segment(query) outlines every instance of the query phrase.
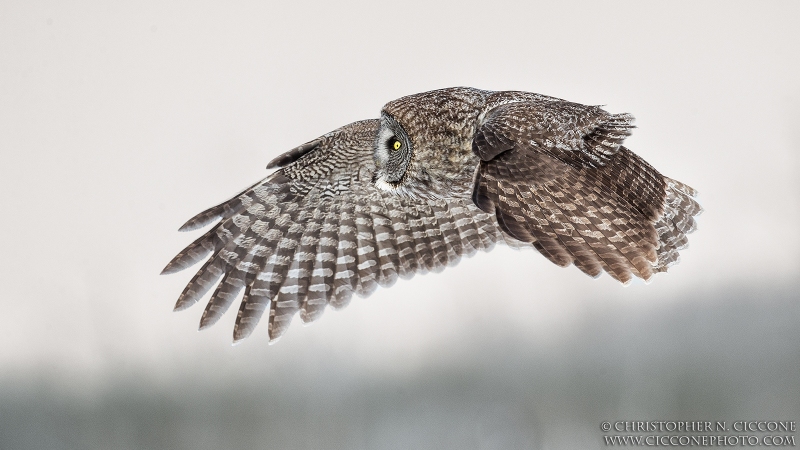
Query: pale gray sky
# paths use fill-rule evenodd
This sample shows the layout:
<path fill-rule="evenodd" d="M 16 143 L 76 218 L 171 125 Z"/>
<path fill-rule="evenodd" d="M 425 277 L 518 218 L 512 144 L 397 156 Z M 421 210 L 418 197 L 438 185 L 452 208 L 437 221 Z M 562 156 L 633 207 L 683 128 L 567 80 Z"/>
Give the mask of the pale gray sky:
<path fill-rule="evenodd" d="M 800 144 L 797 138 L 800 96 L 799 2 L 558 2 L 558 6 L 531 2 L 185 2 L 76 2 L 8 1 L 0 4 L 0 200 L 3 207 L 0 316 L 0 381 L 4 389 L 41 397 L 40 385 L 64 395 L 98 398 L 123 374 L 164 389 L 201 379 L 246 386 L 255 378 L 279 384 L 287 374 L 302 373 L 312 382 L 332 371 L 343 377 L 410 380 L 447 366 L 480 359 L 484 349 L 513 340 L 508 358 L 559 353 L 602 320 L 639 329 L 648 316 L 725 307 L 730 293 L 763 292 L 764 286 L 791 293 L 800 275 Z M 173 314 L 170 308 L 192 273 L 158 277 L 166 262 L 199 234 L 175 231 L 186 219 L 266 175 L 265 164 L 278 154 L 346 123 L 377 116 L 382 103 L 406 94 L 455 85 L 533 91 L 636 115 L 638 127 L 626 143 L 663 173 L 699 189 L 705 212 L 680 265 L 650 283 L 621 287 L 606 276 L 593 281 L 574 268 L 558 269 L 536 253 L 501 249 L 478 255 L 443 273 L 403 281 L 339 312 L 329 311 L 311 328 L 295 323 L 277 345 L 268 347 L 265 326 L 240 346 L 230 347 L 233 313 L 204 333 L 194 333 L 203 307 Z M 783 302 L 746 294 L 741 303 L 780 315 Z M 592 341 L 614 340 L 613 325 L 587 337 Z M 715 342 L 714 328 L 697 339 Z M 800 323 L 796 308 L 787 320 Z"/>

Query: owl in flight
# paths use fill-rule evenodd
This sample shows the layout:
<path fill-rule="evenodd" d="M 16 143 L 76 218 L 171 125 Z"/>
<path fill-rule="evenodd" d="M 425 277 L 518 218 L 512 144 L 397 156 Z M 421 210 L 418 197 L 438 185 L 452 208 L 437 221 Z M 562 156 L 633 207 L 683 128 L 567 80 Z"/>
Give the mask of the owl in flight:
<path fill-rule="evenodd" d="M 180 230 L 195 230 L 220 219 L 211 229 L 179 253 L 161 273 L 178 272 L 211 255 L 180 295 L 174 310 L 187 309 L 216 285 L 200 321 L 201 330 L 217 322 L 244 288 L 233 332 L 234 342 L 248 337 L 266 312 L 271 343 L 283 334 L 297 312 L 305 323 L 318 319 L 328 304 L 337 309 L 346 306 L 354 293 L 363 296 L 419 273 L 438 272 L 479 251 L 488 251 L 498 242 L 515 247 L 532 247 L 559 267 L 573 265 L 594 278 L 604 272 L 624 284 L 637 277 L 647 280 L 678 261 L 678 251 L 687 246 L 687 234 L 695 230 L 694 216 L 702 211 L 693 188 L 664 176 L 622 144 L 633 128 L 633 117 L 534 93 L 507 91 L 497 92 L 466 88 L 449 88 L 402 97 L 385 105 L 379 118 L 348 124 L 279 156 L 266 167 L 279 169 L 234 197 L 193 217 Z"/>

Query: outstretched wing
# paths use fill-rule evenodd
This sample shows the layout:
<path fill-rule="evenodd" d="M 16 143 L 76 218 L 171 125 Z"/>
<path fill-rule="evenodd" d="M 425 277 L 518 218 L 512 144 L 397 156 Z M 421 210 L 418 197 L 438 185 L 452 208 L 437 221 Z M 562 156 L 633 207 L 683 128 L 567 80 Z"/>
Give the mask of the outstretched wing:
<path fill-rule="evenodd" d="M 489 112 L 473 138 L 473 151 L 481 160 L 475 179 L 473 200 L 482 210 L 495 215 L 502 229 L 515 238 L 532 244 L 546 257 L 562 268 L 572 263 L 594 278 L 605 271 L 620 282 L 627 283 L 635 276 L 648 280 L 656 272 L 664 271 L 678 259 L 678 251 L 687 245 L 686 235 L 695 229 L 694 216 L 703 211 L 694 199 L 696 190 L 663 176 L 641 158 L 621 145 L 630 132 L 633 118 L 628 114 L 612 115 L 599 108 L 560 101 L 507 103 Z"/>
<path fill-rule="evenodd" d="M 182 251 L 166 267 L 162 273 L 172 273 L 186 268 L 211 255 L 181 294 L 174 309 L 181 310 L 194 304 L 216 284 L 200 323 L 201 329 L 214 324 L 230 306 L 240 291 L 244 290 L 234 330 L 234 342 L 243 339 L 251 333 L 265 311 L 269 310 L 268 329 L 271 342 L 280 337 L 298 311 L 304 323 L 317 319 L 328 305 L 338 308 L 346 305 L 354 293 L 364 297 L 380 286 L 389 286 L 398 279 L 429 271 L 438 271 L 479 250 L 488 250 L 503 237 L 493 216 L 480 211 L 469 199 L 413 199 L 378 190 L 372 183 L 374 168 L 372 154 L 378 119 L 350 124 L 286 153 L 269 164 L 284 167 L 235 197 L 198 215 L 186 223 L 180 230 L 197 229 L 221 218 L 209 231 Z"/>

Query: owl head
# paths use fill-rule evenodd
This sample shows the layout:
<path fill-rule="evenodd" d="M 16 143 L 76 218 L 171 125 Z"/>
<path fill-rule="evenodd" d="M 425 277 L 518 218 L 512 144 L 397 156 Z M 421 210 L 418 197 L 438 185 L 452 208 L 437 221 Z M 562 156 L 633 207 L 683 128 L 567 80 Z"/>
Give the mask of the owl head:
<path fill-rule="evenodd" d="M 376 136 L 374 155 L 376 170 L 374 181 L 379 188 L 414 196 L 430 196 L 446 197 L 469 190 L 477 159 L 472 153 L 471 142 L 488 92 L 470 88 L 449 88 L 403 97 L 386 104 L 381 111 L 380 127 Z"/>

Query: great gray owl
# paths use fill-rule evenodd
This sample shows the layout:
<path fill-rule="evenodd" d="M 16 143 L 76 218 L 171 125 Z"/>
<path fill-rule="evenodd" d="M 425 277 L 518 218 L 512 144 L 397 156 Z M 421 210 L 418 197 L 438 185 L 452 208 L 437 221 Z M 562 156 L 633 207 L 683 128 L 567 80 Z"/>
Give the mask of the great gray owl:
<path fill-rule="evenodd" d="M 354 293 L 363 296 L 413 274 L 440 270 L 499 242 L 518 247 L 531 246 L 562 268 L 572 264 L 594 278 L 605 272 L 624 284 L 635 276 L 647 280 L 678 261 L 678 251 L 687 245 L 686 235 L 696 229 L 693 217 L 701 212 L 693 188 L 664 176 L 621 144 L 632 130 L 633 117 L 533 93 L 507 91 L 496 92 L 467 88 L 450 88 L 402 97 L 383 106 L 380 119 L 360 121 L 344 126 L 281 155 L 266 167 L 279 169 L 226 202 L 202 212 L 180 228 L 186 232 L 222 219 L 175 257 L 162 273 L 181 271 L 211 254 L 180 296 L 174 309 L 181 310 L 193 305 L 216 283 L 200 323 L 201 330 L 215 323 L 244 289 L 233 334 L 234 342 L 249 336 L 267 309 L 270 342 L 282 336 L 297 312 L 304 323 L 318 319 L 328 304 L 337 309 L 346 305 Z"/>

